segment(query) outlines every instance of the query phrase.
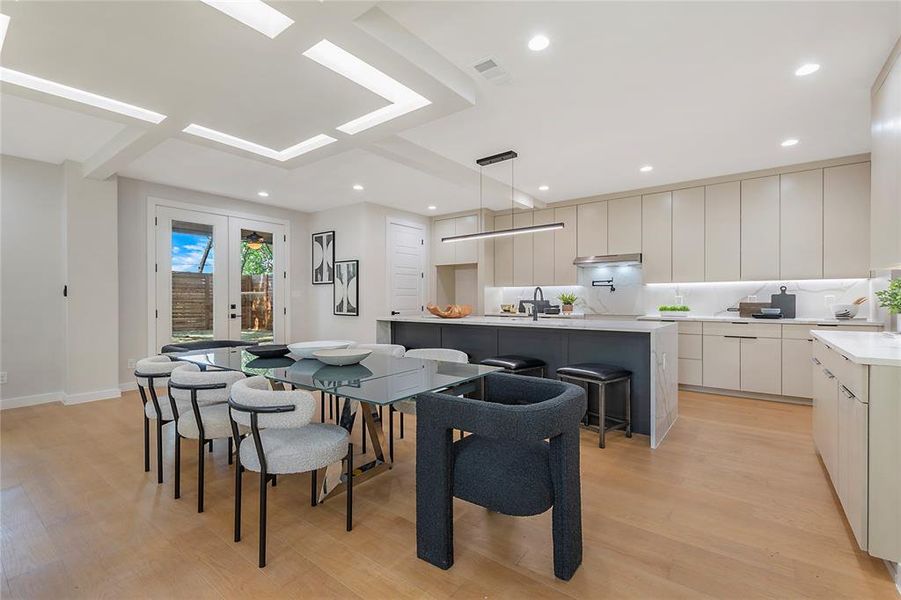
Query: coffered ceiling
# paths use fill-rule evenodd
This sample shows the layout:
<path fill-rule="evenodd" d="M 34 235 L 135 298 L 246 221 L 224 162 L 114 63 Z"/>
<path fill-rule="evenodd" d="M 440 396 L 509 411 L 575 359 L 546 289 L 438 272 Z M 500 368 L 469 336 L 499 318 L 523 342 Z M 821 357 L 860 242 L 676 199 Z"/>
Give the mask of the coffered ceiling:
<path fill-rule="evenodd" d="M 267 2 L 294 22 L 272 39 L 201 1 L 69 2 L 4 2 L 1 12 L 10 18 L 0 66 L 166 115 L 159 125 L 4 82 L 0 86 L 2 152 L 56 163 L 67 158 L 84 163 L 86 176 L 124 175 L 308 211 L 366 200 L 423 213 L 433 204 L 441 214 L 478 206 L 477 157 L 512 148 L 517 150 L 516 185 L 525 200 L 551 201 L 868 151 L 869 87 L 901 29 L 898 2 L 711 3 L 413 2 Z M 398 85 L 389 89 L 355 82 L 307 51 L 326 40 Z M 353 134 L 346 124 L 403 103 L 403 88 L 425 100 L 401 115 Z M 471 66 L 491 57 L 510 74 L 501 84 L 484 81 Z M 249 142 L 241 149 L 182 131 L 192 124 Z M 326 137 L 335 141 L 302 153 L 286 152 L 302 141 Z M 552 44 L 542 52 L 529 51 L 526 44 L 535 33 L 547 34 Z M 796 78 L 794 68 L 811 60 L 823 66 L 815 76 Z M 509 205 L 509 196 L 498 187 L 489 194 L 489 206 Z M 509 184 L 508 171 L 493 170 L 490 176 Z M 787 136 L 802 140 L 790 149 L 778 145 Z M 655 166 L 651 174 L 637 171 L 644 163 Z"/>

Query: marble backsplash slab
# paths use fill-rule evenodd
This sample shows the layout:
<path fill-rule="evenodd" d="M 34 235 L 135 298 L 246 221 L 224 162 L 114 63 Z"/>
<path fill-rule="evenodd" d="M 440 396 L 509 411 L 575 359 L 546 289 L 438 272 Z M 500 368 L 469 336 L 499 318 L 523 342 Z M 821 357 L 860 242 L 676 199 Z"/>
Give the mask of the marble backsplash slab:
<path fill-rule="evenodd" d="M 858 318 L 882 319 L 882 314 L 875 305 L 874 286 L 881 282 L 867 279 L 843 279 L 755 282 L 721 282 L 677 284 L 643 284 L 641 267 L 629 266 L 579 268 L 579 286 L 542 286 L 546 298 L 557 304 L 557 296 L 564 291 L 575 292 L 580 299 L 574 310 L 589 315 L 636 315 L 655 314 L 659 305 L 677 303 L 677 297 L 692 309 L 693 314 L 707 316 L 733 316 L 737 313 L 726 311 L 730 307 L 737 307 L 740 301 L 750 301 L 749 297 L 756 296 L 757 302 L 770 302 L 770 295 L 779 293 L 780 286 L 785 285 L 788 293 L 796 295 L 796 317 L 801 318 L 832 318 L 828 303 L 848 304 L 858 297 L 866 297 L 870 300 L 861 307 Z M 485 290 L 485 312 L 497 312 L 502 303 L 517 304 L 520 299 L 532 299 L 534 287 L 490 287 Z M 614 293 L 607 288 L 590 286 L 592 281 L 613 279 Z"/>

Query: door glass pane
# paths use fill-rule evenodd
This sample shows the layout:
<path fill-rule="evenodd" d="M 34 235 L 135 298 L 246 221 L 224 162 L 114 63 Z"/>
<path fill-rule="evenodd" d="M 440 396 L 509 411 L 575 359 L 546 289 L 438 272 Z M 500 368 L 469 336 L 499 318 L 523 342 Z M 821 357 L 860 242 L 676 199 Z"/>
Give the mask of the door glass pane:
<path fill-rule="evenodd" d="M 214 266 L 213 227 L 209 225 L 177 221 L 172 221 L 171 250 L 171 288 L 172 342 L 183 342 L 213 338 L 213 286 Z"/>
<path fill-rule="evenodd" d="M 273 237 L 271 233 L 241 229 L 241 339 L 246 341 L 265 342 L 273 342 Z"/>

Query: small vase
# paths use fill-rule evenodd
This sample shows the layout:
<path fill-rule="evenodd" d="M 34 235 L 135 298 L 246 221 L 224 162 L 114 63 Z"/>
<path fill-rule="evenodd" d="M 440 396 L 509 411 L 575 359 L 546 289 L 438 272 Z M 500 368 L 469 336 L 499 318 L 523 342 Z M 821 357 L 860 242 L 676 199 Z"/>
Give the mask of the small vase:
<path fill-rule="evenodd" d="M 565 314 L 571 314 L 573 310 L 573 305 L 571 304 L 563 304 L 562 307 L 562 312 Z"/>

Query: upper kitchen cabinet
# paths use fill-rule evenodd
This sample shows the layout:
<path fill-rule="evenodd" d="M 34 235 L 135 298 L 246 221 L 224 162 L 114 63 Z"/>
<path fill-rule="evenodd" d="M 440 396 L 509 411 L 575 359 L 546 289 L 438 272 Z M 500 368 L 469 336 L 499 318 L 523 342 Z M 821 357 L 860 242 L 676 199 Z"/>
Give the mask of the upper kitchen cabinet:
<path fill-rule="evenodd" d="M 503 236 L 494 239 L 494 253 L 495 273 L 494 280 L 496 286 L 509 286 L 513 285 L 513 265 L 514 261 L 513 250 L 513 236 Z M 511 229 L 513 225 L 513 216 L 509 214 L 496 215 L 494 219 L 494 231 Z"/>
<path fill-rule="evenodd" d="M 458 235 L 477 233 L 479 229 L 479 215 L 468 215 L 459 217 L 433 220 L 433 251 L 433 262 L 436 266 L 458 264 L 478 263 L 478 241 L 468 241 L 449 243 L 441 242 L 442 238 Z"/>
<path fill-rule="evenodd" d="M 513 286 L 528 286 L 533 285 L 533 240 L 534 234 L 512 235 L 513 245 Z M 533 212 L 523 212 L 513 215 L 513 228 L 529 227 L 533 225 Z"/>
<path fill-rule="evenodd" d="M 642 196 L 642 261 L 643 279 L 645 283 L 663 283 L 672 281 L 672 191 Z"/>
<path fill-rule="evenodd" d="M 608 202 L 597 202 L 596 203 L 582 204 L 577 206 L 577 256 L 591 256 L 608 254 Z"/>
<path fill-rule="evenodd" d="M 705 189 L 700 187 L 672 191 L 672 282 L 696 282 L 705 280 Z"/>
<path fill-rule="evenodd" d="M 577 285 L 577 269 L 572 262 L 577 256 L 577 207 L 570 206 L 554 209 L 554 221 L 564 223 L 564 229 L 554 230 L 554 285 Z"/>
<path fill-rule="evenodd" d="M 454 242 L 456 263 L 461 264 L 478 263 L 478 240 L 473 241 Z M 456 235 L 474 234 L 479 232 L 479 215 L 468 215 L 455 218 L 455 229 Z"/>
<path fill-rule="evenodd" d="M 538 285 L 553 285 L 555 281 L 555 235 L 558 231 L 549 231 L 532 234 L 533 242 L 533 284 Z M 551 209 L 536 210 L 533 215 L 533 225 L 541 225 L 555 223 L 555 210 Z"/>
<path fill-rule="evenodd" d="M 704 281 L 733 281 L 741 279 L 741 190 L 739 181 L 705 186 L 704 217 L 705 273 Z"/>
<path fill-rule="evenodd" d="M 634 196 L 607 201 L 607 254 L 618 254 L 639 253 L 642 249 L 641 220 L 641 196 Z"/>
<path fill-rule="evenodd" d="M 455 235 L 455 218 L 433 220 L 433 261 L 435 265 L 444 265 L 455 264 L 455 243 L 442 243 L 442 238 Z"/>
<path fill-rule="evenodd" d="M 780 176 L 775 176 L 743 180 L 741 184 L 741 280 L 774 280 L 780 278 Z"/>
<path fill-rule="evenodd" d="M 823 278 L 823 169 L 808 170 L 780 175 L 780 232 L 779 237 L 780 279 L 800 279 Z"/>
<path fill-rule="evenodd" d="M 824 247 L 823 276 L 827 278 L 850 278 L 867 277 L 869 273 L 870 231 L 870 162 L 827 168 L 823 170 L 823 233 Z"/>

